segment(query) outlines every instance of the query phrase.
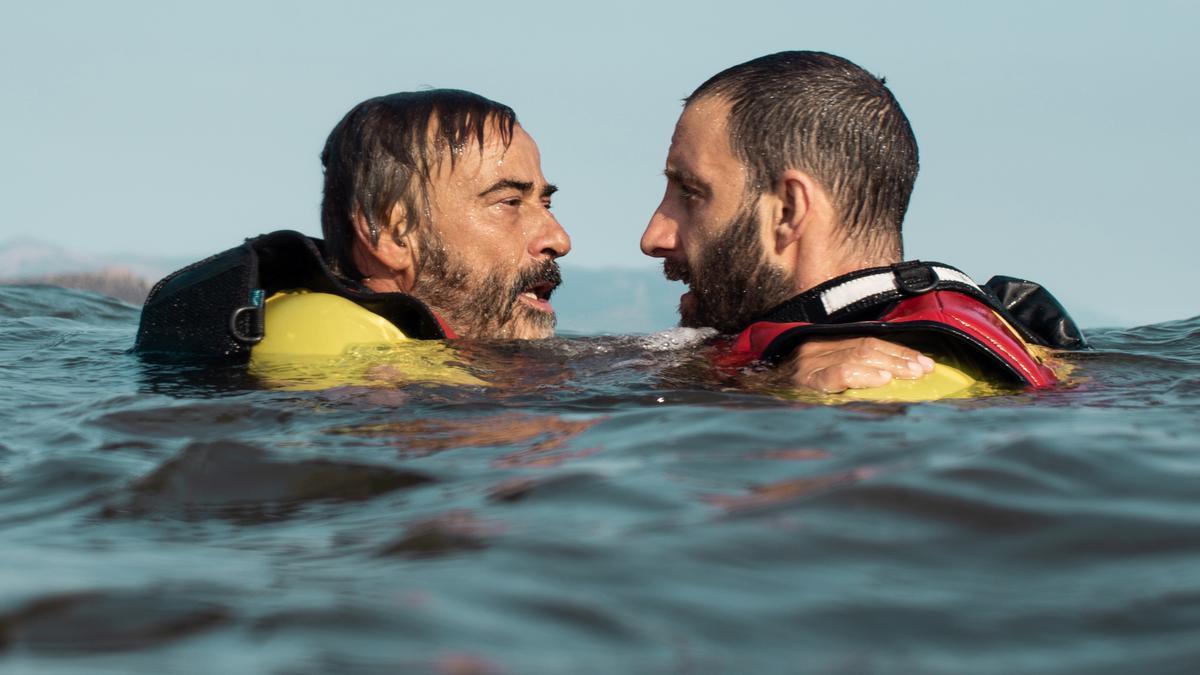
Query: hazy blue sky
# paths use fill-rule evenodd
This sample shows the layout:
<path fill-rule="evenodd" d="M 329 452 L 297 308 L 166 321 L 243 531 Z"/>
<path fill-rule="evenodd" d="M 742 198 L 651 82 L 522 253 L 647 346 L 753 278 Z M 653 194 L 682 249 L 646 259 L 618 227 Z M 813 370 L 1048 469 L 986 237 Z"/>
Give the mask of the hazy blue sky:
<path fill-rule="evenodd" d="M 374 95 L 429 86 L 467 88 L 512 105 L 541 147 L 546 175 L 562 188 L 554 207 L 575 241 L 569 261 L 589 266 L 648 265 L 636 242 L 664 187 L 660 172 L 681 98 L 712 73 L 752 57 L 789 48 L 836 52 L 885 77 L 911 119 L 921 148 L 922 170 L 905 228 L 909 256 L 954 263 L 981 280 L 997 272 L 1041 280 L 1067 304 L 1132 324 L 1200 314 L 1192 262 L 1200 248 L 1195 209 L 1200 153 L 1200 7 L 1189 2 L 757 2 L 451 3 L 421 5 L 391 1 L 349 3 L 263 2 L 4 2 L 0 11 L 0 148 L 0 241 L 26 235 L 99 253 L 130 252 L 196 257 L 236 244 L 245 236 L 285 227 L 319 235 L 320 148 L 329 129 L 354 103 Z"/>

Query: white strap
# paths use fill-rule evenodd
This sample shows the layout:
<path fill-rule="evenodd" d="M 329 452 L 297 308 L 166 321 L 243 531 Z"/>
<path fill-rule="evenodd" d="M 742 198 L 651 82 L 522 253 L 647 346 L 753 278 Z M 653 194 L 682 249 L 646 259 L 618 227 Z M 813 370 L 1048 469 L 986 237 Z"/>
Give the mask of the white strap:
<path fill-rule="evenodd" d="M 869 297 L 891 291 L 900 292 L 894 273 L 890 271 L 882 271 L 877 273 L 853 279 L 822 292 L 820 297 L 827 315 L 832 314 Z M 949 281 L 961 283 L 981 291 L 970 277 L 957 270 L 941 266 L 930 266 L 936 277 L 935 281 Z"/>

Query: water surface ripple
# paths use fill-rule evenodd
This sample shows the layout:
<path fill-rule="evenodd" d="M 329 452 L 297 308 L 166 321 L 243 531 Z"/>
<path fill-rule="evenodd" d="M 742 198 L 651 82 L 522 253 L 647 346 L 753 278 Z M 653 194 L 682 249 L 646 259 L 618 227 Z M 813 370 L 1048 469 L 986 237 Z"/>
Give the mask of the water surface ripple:
<path fill-rule="evenodd" d="M 16 673 L 795 673 L 1192 673 L 1200 655 L 1200 318 L 1134 328 L 1089 331 L 1095 351 L 1075 356 L 1071 387 L 946 403 L 824 405 L 779 395 L 757 374 L 735 381 L 706 367 L 698 336 L 682 330 L 654 336 L 572 337 L 525 345 L 459 344 L 454 357 L 493 387 L 411 383 L 304 390 L 272 388 L 241 367 L 144 363 L 129 354 L 139 308 L 89 293 L 43 287 L 0 286 L 0 671 Z"/>

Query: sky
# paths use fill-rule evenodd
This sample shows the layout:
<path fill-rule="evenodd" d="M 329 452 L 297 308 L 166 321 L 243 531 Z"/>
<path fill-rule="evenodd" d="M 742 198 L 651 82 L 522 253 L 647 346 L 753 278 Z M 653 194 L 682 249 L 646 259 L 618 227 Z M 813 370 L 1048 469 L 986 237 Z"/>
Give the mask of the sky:
<path fill-rule="evenodd" d="M 1193 270 L 1200 240 L 1195 206 L 1200 158 L 1200 4 L 1185 2 L 754 2 L 457 3 L 351 2 L 0 2 L 0 242 L 29 237 L 85 252 L 196 258 L 236 245 L 245 237 L 285 227 L 319 236 L 320 150 L 328 131 L 353 105 L 375 95 L 431 87 L 467 88 L 512 106 L 541 149 L 546 176 L 561 187 L 553 207 L 574 241 L 563 267 L 648 267 L 658 263 L 641 255 L 637 241 L 664 188 L 663 165 L 681 99 L 714 72 L 761 55 L 792 48 L 832 51 L 885 78 L 910 118 L 920 146 L 922 168 L 905 225 L 906 257 L 949 262 L 982 281 L 997 273 L 1043 282 L 1067 307 L 1113 326 L 1149 323 L 1200 315 Z"/>

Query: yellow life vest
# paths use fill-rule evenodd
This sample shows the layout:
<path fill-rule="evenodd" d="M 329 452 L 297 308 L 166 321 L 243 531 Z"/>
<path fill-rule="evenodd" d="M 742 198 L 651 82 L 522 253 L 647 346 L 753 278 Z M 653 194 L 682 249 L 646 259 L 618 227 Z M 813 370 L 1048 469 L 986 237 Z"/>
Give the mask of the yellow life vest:
<path fill-rule="evenodd" d="M 837 397 L 855 400 L 875 401 L 912 402 L 930 401 L 949 398 L 978 395 L 972 388 L 978 383 L 976 379 L 956 368 L 936 362 L 933 370 L 919 379 L 913 380 L 893 379 L 887 384 L 879 387 L 864 389 L 851 389 L 843 392 Z"/>
<path fill-rule="evenodd" d="M 458 362 L 454 350 L 443 341 L 410 339 L 389 321 L 338 295 L 293 289 L 274 294 L 265 301 L 263 340 L 251 349 L 250 371 L 273 387 L 291 390 L 315 390 L 346 386 L 391 386 L 415 382 L 453 385 L 488 386 Z M 819 397 L 827 404 L 843 401 L 915 402 L 986 395 L 998 391 L 996 386 L 975 378 L 951 365 L 936 363 L 933 370 L 918 380 L 895 379 L 882 387 L 848 390 L 840 394 Z"/>
<path fill-rule="evenodd" d="M 275 293 L 264 302 L 264 338 L 251 349 L 250 371 L 277 389 L 311 390 L 345 386 L 392 386 L 403 383 L 420 382 L 455 385 L 487 385 L 456 362 L 454 350 L 442 341 L 410 339 L 392 323 L 345 298 L 327 293 L 293 290 Z"/>
<path fill-rule="evenodd" d="M 933 370 L 917 380 L 894 379 L 884 386 L 873 388 L 847 390 L 836 396 L 847 399 L 886 402 L 918 402 L 944 399 L 977 397 L 1007 393 L 1011 393 L 1011 389 L 996 383 L 978 379 L 953 366 L 942 363 L 935 363 Z M 1065 381 L 1074 369 L 1071 365 L 1053 357 L 1051 350 L 1022 340 L 1021 344 L 1041 363 L 1052 370 L 1060 381 Z M 996 316 L 998 320 L 1004 321 L 1003 317 Z"/>

